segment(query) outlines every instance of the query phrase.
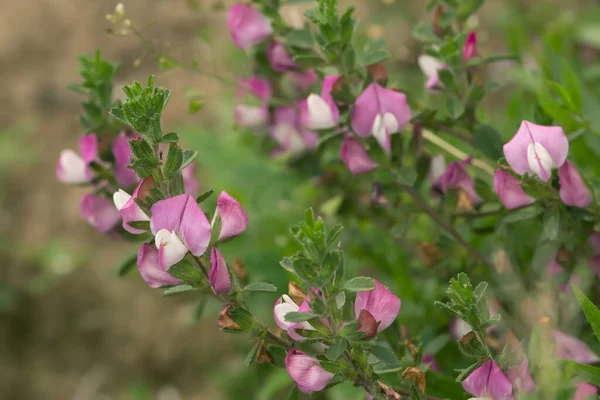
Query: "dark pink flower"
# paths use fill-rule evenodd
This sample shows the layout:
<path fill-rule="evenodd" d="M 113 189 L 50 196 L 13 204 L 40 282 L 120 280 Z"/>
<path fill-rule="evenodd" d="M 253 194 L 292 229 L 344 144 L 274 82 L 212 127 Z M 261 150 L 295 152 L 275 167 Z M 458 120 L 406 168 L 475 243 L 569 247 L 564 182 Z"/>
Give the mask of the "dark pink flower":
<path fill-rule="evenodd" d="M 237 104 L 234 111 L 236 123 L 240 126 L 245 127 L 254 127 L 266 124 L 269 120 L 268 102 L 271 97 L 271 87 L 268 81 L 258 77 L 253 76 L 246 79 L 240 79 L 238 82 L 238 88 L 236 94 L 238 101 L 241 101 L 248 96 L 256 98 L 260 104 L 256 105 L 242 104 Z"/>
<path fill-rule="evenodd" d="M 63 150 L 60 155 L 57 163 L 56 172 L 57 179 L 62 182 L 70 184 L 83 184 L 91 181 L 93 174 L 89 166 L 90 162 L 98 160 L 98 141 L 95 133 L 90 133 L 80 138 L 80 153 L 78 154 L 72 150 L 68 149 Z"/>
<path fill-rule="evenodd" d="M 519 208 L 534 203 L 535 199 L 526 194 L 523 190 L 518 179 L 509 173 L 501 169 L 497 169 L 494 176 L 494 190 L 506 208 L 511 209 Z"/>
<path fill-rule="evenodd" d="M 585 184 L 579 173 L 573 164 L 568 160 L 558 169 L 558 174 L 560 186 L 560 199 L 567 205 L 582 208 L 588 208 L 592 201 L 592 196 L 590 191 Z"/>
<path fill-rule="evenodd" d="M 229 9 L 227 17 L 227 24 L 233 40 L 237 47 L 244 49 L 252 47 L 260 43 L 269 37 L 273 32 L 271 21 L 251 6 L 243 3 L 237 3 Z"/>
<path fill-rule="evenodd" d="M 121 217 L 109 199 L 105 197 L 91 194 L 85 194 L 81 202 L 80 207 L 83 218 L 98 231 L 102 233 L 106 233 L 115 227 L 120 221 Z"/>
<path fill-rule="evenodd" d="M 488 360 L 483 365 L 472 372 L 462 383 L 464 390 L 478 398 L 487 398 L 493 400 L 514 400 L 512 393 L 512 385 L 500 368 L 496 362 L 492 360 Z"/>
<path fill-rule="evenodd" d="M 347 136 L 341 146 L 340 155 L 342 161 L 354 176 L 356 175 L 369 172 L 379 167 L 377 163 L 370 158 L 367 151 L 360 142 L 351 136 Z"/>
<path fill-rule="evenodd" d="M 462 50 L 463 62 L 467 63 L 466 62 L 473 58 L 478 56 L 477 41 L 477 36 L 475 31 L 471 31 L 466 38 L 465 43 Z"/>
<path fill-rule="evenodd" d="M 175 285 L 183 282 L 182 281 L 170 275 L 167 270 L 160 267 L 158 251 L 155 247 L 145 242 L 139 249 L 137 261 L 138 269 L 141 276 L 148 285 L 153 288 L 157 288 L 162 286 Z"/>
<path fill-rule="evenodd" d="M 286 370 L 292 379 L 303 393 L 309 393 L 321 391 L 326 387 L 334 376 L 334 374 L 322 368 L 318 360 L 296 349 L 292 349 L 288 353 L 285 360 Z"/>
<path fill-rule="evenodd" d="M 129 142 L 132 138 L 127 136 L 124 134 L 119 134 L 114 140 L 112 146 L 112 151 L 115 162 L 114 166 L 115 176 L 119 186 L 129 188 L 138 182 L 138 178 L 134 171 L 127 167 L 131 162 L 131 152 Z"/>
<path fill-rule="evenodd" d="M 379 323 L 378 332 L 382 331 L 391 325 L 395 320 L 399 313 L 401 305 L 401 300 L 397 297 L 383 285 L 375 279 L 375 290 L 363 292 L 358 292 L 356 296 L 355 307 L 355 314 L 357 318 L 360 314 L 361 309 L 367 310 L 375 319 Z"/>
<path fill-rule="evenodd" d="M 221 228 L 219 236 L 219 240 L 224 240 L 238 235 L 242 233 L 246 230 L 248 223 L 248 215 L 238 201 L 227 193 L 222 191 L 217 201 L 216 214 L 221 218 Z"/>
<path fill-rule="evenodd" d="M 210 260 L 211 266 L 209 273 L 209 279 L 212 290 L 216 294 L 226 294 L 230 292 L 231 288 L 231 280 L 225 259 L 220 251 L 216 247 L 212 247 Z"/>
<path fill-rule="evenodd" d="M 477 204 L 481 202 L 481 199 L 475 190 L 473 180 L 468 173 L 467 167 L 469 166 L 472 160 L 472 156 L 460 162 L 455 161 L 450 163 L 445 171 L 433 184 L 432 188 L 440 191 L 445 194 L 450 189 L 463 189 L 469 196 L 473 204 Z"/>
<path fill-rule="evenodd" d="M 267 56 L 270 64 L 273 69 L 278 72 L 283 72 L 294 69 L 298 68 L 298 64 L 292 59 L 288 51 L 284 45 L 274 40 L 269 43 L 267 50 Z"/>

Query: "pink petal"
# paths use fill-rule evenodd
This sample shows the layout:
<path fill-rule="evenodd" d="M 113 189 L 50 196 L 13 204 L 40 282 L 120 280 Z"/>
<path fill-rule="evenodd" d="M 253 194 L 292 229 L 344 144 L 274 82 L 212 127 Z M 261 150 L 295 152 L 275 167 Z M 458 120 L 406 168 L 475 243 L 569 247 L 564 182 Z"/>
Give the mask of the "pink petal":
<path fill-rule="evenodd" d="M 565 270 L 555 261 L 557 260 L 553 260 L 547 265 L 546 270 L 549 276 L 555 276 L 555 275 L 563 272 Z"/>
<path fill-rule="evenodd" d="M 87 166 L 83 159 L 76 153 L 72 150 L 66 149 L 61 151 L 56 168 L 56 175 L 58 180 L 64 183 L 71 184 L 82 184 L 88 182 Z"/>
<path fill-rule="evenodd" d="M 237 3 L 229 9 L 227 17 L 227 23 L 233 40 L 237 47 L 244 49 L 252 47 L 263 41 L 273 33 L 271 21 L 260 13 L 250 6 L 242 3 Z"/>
<path fill-rule="evenodd" d="M 219 236 L 219 240 L 224 240 L 231 237 L 236 236 L 242 233 L 246 230 L 248 223 L 248 215 L 236 199 L 225 192 L 221 192 L 217 201 L 216 213 L 221 217 L 221 230 Z"/>
<path fill-rule="evenodd" d="M 584 364 L 592 364 L 600 361 L 600 359 L 585 343 L 574 337 L 554 329 L 553 334 L 556 344 L 556 358 L 563 360 L 572 360 Z"/>
<path fill-rule="evenodd" d="M 121 216 L 114 206 L 111 200 L 105 197 L 91 194 L 86 194 L 83 198 L 80 205 L 82 215 L 84 219 L 98 231 L 102 233 L 108 232 L 118 224 L 121 219 Z"/>
<path fill-rule="evenodd" d="M 271 98 L 271 86 L 268 80 L 261 78 L 257 76 L 251 76 L 251 77 L 238 80 L 238 87 L 236 93 L 236 97 L 238 100 L 242 99 L 247 96 L 252 96 L 260 99 L 266 101 Z"/>
<path fill-rule="evenodd" d="M 139 249 L 137 262 L 139 271 L 141 276 L 148 285 L 153 288 L 170 285 L 174 285 L 184 282 L 175 278 L 168 273 L 159 268 L 158 257 L 158 252 L 156 248 L 148 243 L 144 243 Z"/>
<path fill-rule="evenodd" d="M 294 62 L 284 45 L 274 40 L 269 43 L 267 50 L 267 56 L 270 64 L 273 69 L 278 72 L 283 72 L 294 69 L 298 68 L 297 62 Z"/>
<path fill-rule="evenodd" d="M 382 331 L 391 325 L 399 314 L 401 304 L 401 300 L 397 297 L 379 282 L 375 279 L 375 289 L 371 291 L 357 293 L 355 304 L 355 314 L 356 316 L 360 315 L 360 311 L 364 309 L 370 312 L 378 323 L 380 321 L 378 332 Z"/>
<path fill-rule="evenodd" d="M 312 85 L 316 83 L 318 79 L 316 72 L 312 69 L 305 72 L 291 72 L 288 74 L 292 79 L 298 90 L 303 91 L 310 89 Z"/>
<path fill-rule="evenodd" d="M 210 260 L 211 266 L 209 273 L 210 286 L 215 294 L 226 294 L 230 292 L 231 288 L 231 280 L 225 259 L 220 251 L 216 247 L 212 247 Z"/>
<path fill-rule="evenodd" d="M 130 160 L 132 156 L 129 144 L 130 137 L 120 133 L 114 140 L 112 146 L 112 151 L 115 161 L 115 176 L 120 186 L 126 188 L 134 185 L 139 179 L 133 171 L 127 167 L 131 162 Z"/>
<path fill-rule="evenodd" d="M 579 173 L 573 164 L 569 161 L 565 161 L 565 162 L 558 172 L 560 187 L 560 199 L 567 205 L 582 208 L 588 208 L 592 201 L 592 196 L 590 191 L 585 184 Z"/>
<path fill-rule="evenodd" d="M 477 36 L 475 31 L 471 31 L 466 38 L 464 46 L 462 51 L 463 59 L 465 63 L 478 55 L 477 44 Z"/>
<path fill-rule="evenodd" d="M 195 163 L 191 162 L 188 166 L 181 170 L 184 187 L 185 194 L 187 194 L 195 198 L 198 196 L 199 186 L 198 182 L 195 175 Z"/>
<path fill-rule="evenodd" d="M 88 164 L 93 161 L 95 161 L 98 157 L 98 140 L 96 134 L 91 133 L 86 135 L 85 135 L 80 138 L 80 153 L 83 160 Z"/>
<path fill-rule="evenodd" d="M 518 392 L 531 392 L 536 389 L 536 385 L 531 375 L 529 368 L 529 362 L 526 356 L 523 361 L 520 365 L 511 368 L 505 373 L 508 379 Z"/>
<path fill-rule="evenodd" d="M 152 234 L 155 235 L 160 230 L 165 229 L 172 232 L 179 228 L 182 216 L 188 200 L 188 195 L 183 194 L 174 197 L 158 201 L 151 208 L 151 213 L 152 215 L 150 225 Z"/>
<path fill-rule="evenodd" d="M 577 384 L 576 389 L 574 396 L 574 400 L 592 400 L 597 398 L 598 389 L 593 385 L 586 383 L 582 382 Z"/>
<path fill-rule="evenodd" d="M 123 221 L 123 228 L 127 231 L 133 234 L 140 234 L 145 232 L 145 230 L 134 228 L 128 224 L 129 222 L 140 221 L 150 221 L 150 219 L 141 209 L 134 200 L 139 197 L 138 196 L 139 191 L 144 181 L 140 181 L 132 195 L 129 198 L 122 207 L 118 207 L 116 199 L 122 193 L 116 192 L 113 197 L 115 200 L 115 205 L 117 206 L 119 213 L 122 217 Z"/>
<path fill-rule="evenodd" d="M 506 208 L 511 209 L 519 208 L 534 203 L 535 199 L 526 194 L 521 187 L 519 180 L 509 173 L 501 169 L 497 169 L 494 178 L 494 190 Z"/>
<path fill-rule="evenodd" d="M 313 358 L 298 350 L 292 349 L 288 353 L 285 360 L 286 370 L 301 392 L 308 393 L 317 392 L 323 390 L 335 375 L 323 369 L 317 359 Z"/>
<path fill-rule="evenodd" d="M 379 167 L 379 165 L 369 157 L 367 150 L 357 140 L 348 135 L 342 144 L 340 151 L 340 158 L 353 175 L 356 175 L 369 172 Z"/>
<path fill-rule="evenodd" d="M 434 189 L 440 190 L 442 193 L 446 193 L 450 189 L 455 189 L 462 188 L 469 196 L 474 205 L 481 202 L 480 196 L 476 193 L 473 180 L 468 173 L 467 168 L 471 163 L 472 157 L 471 157 L 459 162 L 454 161 L 449 164 L 446 170 L 434 183 L 432 187 Z"/>
<path fill-rule="evenodd" d="M 512 385 L 495 361 L 489 360 L 480 367 L 472 372 L 462 383 L 465 390 L 476 397 L 485 397 L 494 400 L 513 400 L 512 391 Z"/>

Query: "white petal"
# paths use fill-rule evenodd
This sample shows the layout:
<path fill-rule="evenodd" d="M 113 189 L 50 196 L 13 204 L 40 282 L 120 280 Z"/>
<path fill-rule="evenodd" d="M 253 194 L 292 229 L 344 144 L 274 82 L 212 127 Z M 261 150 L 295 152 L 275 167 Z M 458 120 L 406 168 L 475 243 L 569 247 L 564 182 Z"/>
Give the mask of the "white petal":
<path fill-rule="evenodd" d="M 286 329 L 290 327 L 292 323 L 285 320 L 285 315 L 291 312 L 298 312 L 299 308 L 294 302 L 288 303 L 285 299 L 286 295 L 284 295 L 284 301 L 281 303 L 275 306 L 274 311 L 276 317 L 280 322 L 280 323 L 286 327 Z"/>
<path fill-rule="evenodd" d="M 436 74 L 438 70 L 443 66 L 440 61 L 429 55 L 425 54 L 418 57 L 418 63 L 420 67 L 423 72 L 428 78 Z"/>
<path fill-rule="evenodd" d="M 334 127 L 336 125 L 329 104 L 321 97 L 315 94 L 310 94 L 307 99 L 307 105 L 309 117 L 308 126 L 309 129 L 326 129 Z"/>
<path fill-rule="evenodd" d="M 128 202 L 131 197 L 129 194 L 121 189 L 118 190 L 118 191 L 113 194 L 113 201 L 117 210 L 121 210 L 126 203 Z"/>
<path fill-rule="evenodd" d="M 534 142 L 528 146 L 527 152 L 527 156 L 528 162 L 531 172 L 535 173 L 539 178 L 546 181 L 551 174 L 551 170 L 553 166 L 553 162 L 551 157 L 547 150 L 538 142 Z"/>
<path fill-rule="evenodd" d="M 165 229 L 161 229 L 155 236 L 155 243 L 158 248 L 162 247 L 164 252 L 164 263 L 167 268 L 175 264 L 183 259 L 188 250 L 184 243 L 179 238 L 176 234 Z"/>
<path fill-rule="evenodd" d="M 302 137 L 300 133 L 292 124 L 286 123 L 282 123 L 275 126 L 273 131 L 273 135 L 275 139 L 284 149 L 293 153 L 299 152 L 305 149 L 305 145 Z"/>
<path fill-rule="evenodd" d="M 430 181 L 434 181 L 438 178 L 445 172 L 446 168 L 445 158 L 443 154 L 439 154 L 431 158 L 430 169 L 428 177 Z"/>
<path fill-rule="evenodd" d="M 399 128 L 398 120 L 396 118 L 392 113 L 387 112 L 383 114 L 377 114 L 374 120 L 372 130 L 372 134 L 377 140 L 380 145 L 385 149 L 387 149 L 387 136 L 397 132 Z"/>
<path fill-rule="evenodd" d="M 59 171 L 57 171 L 58 179 L 65 183 L 76 184 L 86 183 L 88 180 L 86 176 L 86 164 L 82 158 L 72 150 L 68 149 L 61 152 L 59 160 Z"/>
<path fill-rule="evenodd" d="M 253 127 L 261 125 L 265 123 L 265 115 L 264 108 L 255 106 L 245 105 L 237 105 L 236 108 L 238 120 L 238 124 L 244 127 Z"/>

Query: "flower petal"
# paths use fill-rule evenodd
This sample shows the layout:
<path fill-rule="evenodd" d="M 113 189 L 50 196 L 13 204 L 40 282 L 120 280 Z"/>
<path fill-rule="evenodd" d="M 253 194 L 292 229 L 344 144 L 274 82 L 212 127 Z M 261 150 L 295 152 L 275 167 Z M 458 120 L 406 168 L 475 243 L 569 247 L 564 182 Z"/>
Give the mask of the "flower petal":
<path fill-rule="evenodd" d="M 492 400 L 513 400 L 512 391 L 512 385 L 495 361 L 489 360 L 480 367 L 472 372 L 462 383 L 464 389 L 468 392 L 475 396 L 489 398 Z"/>
<path fill-rule="evenodd" d="M 85 135 L 80 138 L 80 153 L 82 158 L 87 165 L 98 158 L 98 140 L 96 134 L 91 133 L 86 135 Z"/>
<path fill-rule="evenodd" d="M 556 358 L 563 360 L 572 360 L 584 364 L 591 364 L 600 361 L 600 359 L 585 343 L 574 337 L 554 329 L 553 334 L 556 344 Z"/>
<path fill-rule="evenodd" d="M 231 280 L 225 259 L 220 251 L 216 247 L 212 247 L 210 260 L 211 266 L 209 273 L 210 286 L 215 294 L 226 294 L 230 292 L 231 288 Z"/>
<path fill-rule="evenodd" d="M 285 315 L 290 312 L 298 312 L 299 308 L 288 295 L 284 295 L 275 303 L 274 310 L 274 319 L 277 325 L 282 329 L 287 331 L 292 325 L 292 323 L 285 320 Z"/>
<path fill-rule="evenodd" d="M 272 34 L 273 30 L 271 21 L 249 5 L 238 3 L 229 8 L 227 19 L 227 23 L 233 40 L 237 47 L 244 49 L 252 47 L 263 41 Z"/>
<path fill-rule="evenodd" d="M 108 232 L 118 224 L 121 218 L 118 212 L 114 206 L 111 200 L 105 197 L 91 194 L 85 194 L 80 205 L 82 215 L 84 219 L 98 231 L 102 233 Z"/>
<path fill-rule="evenodd" d="M 82 184 L 88 182 L 87 169 L 86 163 L 84 161 L 79 155 L 72 150 L 66 149 L 61 151 L 56 168 L 56 175 L 58 180 L 64 183 L 71 184 Z"/>
<path fill-rule="evenodd" d="M 323 390 L 335 375 L 323 369 L 317 359 L 313 358 L 298 350 L 292 349 L 288 353 L 285 360 L 286 370 L 301 391 L 305 393 L 310 393 Z"/>
<path fill-rule="evenodd" d="M 519 208 L 534 203 L 535 199 L 525 193 L 521 187 L 519 180 L 509 173 L 501 169 L 497 169 L 494 176 L 494 190 L 506 208 L 511 209 Z"/>
<path fill-rule="evenodd" d="M 112 151 L 115 162 L 115 176 L 119 185 L 126 188 L 134 185 L 138 180 L 138 178 L 134 172 L 134 171 L 127 167 L 131 162 L 131 158 L 132 156 L 129 144 L 130 137 L 120 133 L 114 140 L 112 146 Z"/>
<path fill-rule="evenodd" d="M 231 237 L 236 236 L 242 233 L 246 230 L 248 223 L 248 215 L 238 201 L 227 193 L 222 191 L 217 201 L 216 213 L 221 217 L 221 230 L 219 236 L 219 240 L 224 240 Z"/>
<path fill-rule="evenodd" d="M 375 289 L 371 291 L 357 293 L 355 305 L 355 315 L 360 316 L 360 311 L 364 309 L 370 312 L 375 319 L 379 324 L 378 332 L 381 332 L 392 324 L 398 315 L 401 307 L 401 300 L 397 297 L 377 280 L 375 280 Z"/>
<path fill-rule="evenodd" d="M 155 237 L 155 244 L 158 249 L 158 255 L 159 267 L 164 271 L 168 271 L 169 268 L 183 259 L 187 253 L 188 249 L 175 232 L 171 232 L 165 229 L 158 231 Z"/>
<path fill-rule="evenodd" d="M 582 208 L 588 208 L 592 201 L 592 196 L 590 191 L 585 184 L 579 173 L 575 167 L 570 161 L 566 161 L 558 172 L 560 187 L 560 199 L 567 205 Z"/>
<path fill-rule="evenodd" d="M 184 187 L 185 194 L 186 194 L 194 198 L 196 198 L 198 194 L 199 189 L 199 185 L 195 175 L 195 163 L 193 162 L 181 170 Z"/>
<path fill-rule="evenodd" d="M 577 383 L 576 389 L 573 400 L 592 400 L 597 398 L 598 389 L 594 386 L 585 382 Z"/>
<path fill-rule="evenodd" d="M 173 277 L 167 272 L 160 269 L 158 261 L 158 252 L 155 247 L 145 242 L 139 249 L 137 262 L 139 271 L 141 276 L 148 285 L 153 288 L 170 285 L 175 285 L 183 282 L 182 281 Z"/>
<path fill-rule="evenodd" d="M 348 135 L 342 144 L 340 151 L 340 158 L 353 175 L 356 175 L 369 172 L 379 167 L 377 163 L 370 158 L 366 149 L 354 138 Z"/>
<path fill-rule="evenodd" d="M 283 72 L 294 69 L 298 68 L 298 64 L 292 59 L 288 51 L 283 44 L 273 40 L 269 44 L 267 48 L 267 57 L 271 66 L 275 71 L 279 72 Z"/>

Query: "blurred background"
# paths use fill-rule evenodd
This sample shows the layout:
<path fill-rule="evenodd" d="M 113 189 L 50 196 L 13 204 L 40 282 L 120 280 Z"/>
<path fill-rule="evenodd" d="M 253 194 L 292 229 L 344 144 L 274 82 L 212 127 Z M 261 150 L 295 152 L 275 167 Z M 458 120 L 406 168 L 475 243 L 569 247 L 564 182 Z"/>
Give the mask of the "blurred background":
<path fill-rule="evenodd" d="M 204 310 L 193 295 L 164 299 L 159 291 L 152 290 L 134 273 L 119 279 L 115 273 L 120 263 L 138 250 L 136 245 L 101 236 L 81 219 L 78 202 L 87 189 L 63 186 L 55 179 L 55 163 L 62 148 L 76 148 L 80 131 L 78 119 L 81 97 L 65 89 L 69 82 L 79 82 L 77 56 L 101 49 L 105 59 L 123 64 L 117 78 L 120 85 L 156 74 L 156 83 L 174 92 L 163 118 L 165 131 L 179 131 L 186 144 L 199 151 L 197 172 L 201 189 L 226 190 L 239 199 L 250 214 L 250 228 L 242 238 L 226 246 L 224 253 L 242 258 L 252 280 L 267 280 L 286 290 L 286 277 L 278 262 L 293 249 L 285 234 L 309 205 L 317 206 L 320 214 L 334 214 L 337 199 L 319 198 L 313 180 L 306 179 L 308 173 L 295 173 L 257 151 L 250 141 L 233 128 L 232 109 L 234 88 L 211 77 L 162 65 L 138 38 L 106 32 L 111 26 L 104 17 L 115 10 L 116 1 L 51 0 L 3 1 L 0 16 L 0 105 L 0 389 L 0 400 L 42 399 L 98 400 L 103 399 L 259 399 L 286 398 L 291 382 L 284 371 L 268 366 L 245 369 L 242 362 L 251 343 L 219 332 L 216 325 L 217 303 L 207 303 Z M 533 55 L 542 35 L 557 34 L 571 39 L 571 52 L 589 59 L 584 77 L 587 87 L 596 87 L 600 76 L 597 51 L 600 46 L 600 15 L 595 1 L 543 1 L 489 0 L 471 23 L 478 31 L 482 54 L 506 54 L 527 43 Z M 125 0 L 126 13 L 136 26 L 144 28 L 145 38 L 162 51 L 180 59 L 197 61 L 207 71 L 216 71 L 229 80 L 249 72 L 246 55 L 231 44 L 225 23 L 225 10 L 231 3 L 206 0 Z M 413 93 L 422 93 L 423 78 L 415 64 L 421 47 L 410 35 L 415 24 L 424 17 L 425 0 L 358 0 L 341 4 L 355 4 L 363 35 L 386 39 L 392 57 L 386 64 L 395 84 Z M 373 243 L 349 243 L 353 252 L 352 268 L 376 275 L 371 265 L 393 272 L 401 297 L 417 290 L 404 279 L 405 251 L 373 234 Z M 509 108 L 509 113 L 489 113 L 488 120 L 507 136 L 522 113 L 522 92 L 512 90 L 527 77 L 517 70 L 507 74 L 510 64 L 498 63 L 486 71 L 506 86 L 487 100 L 489 110 Z M 362 391 L 342 386 L 328 393 L 330 399 L 363 399 Z M 276 296 L 264 295 L 254 303 L 266 322 L 272 323 L 270 311 Z M 301 20 L 305 4 L 283 8 L 287 20 Z M 201 112 L 190 115 L 187 104 L 192 96 L 205 104 Z M 431 301 L 440 292 L 432 288 Z"/>

